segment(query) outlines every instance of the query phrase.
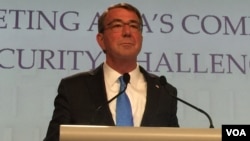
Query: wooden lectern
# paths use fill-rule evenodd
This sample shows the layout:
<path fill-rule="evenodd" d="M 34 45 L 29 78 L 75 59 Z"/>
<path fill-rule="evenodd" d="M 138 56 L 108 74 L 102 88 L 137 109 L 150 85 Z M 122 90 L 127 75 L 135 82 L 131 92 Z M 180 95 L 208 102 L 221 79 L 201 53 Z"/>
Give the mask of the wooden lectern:
<path fill-rule="evenodd" d="M 222 138 L 221 133 L 221 129 L 205 128 L 182 128 L 160 127 L 127 127 L 105 126 L 97 126 L 77 125 L 60 125 L 60 141 L 221 141 Z"/>

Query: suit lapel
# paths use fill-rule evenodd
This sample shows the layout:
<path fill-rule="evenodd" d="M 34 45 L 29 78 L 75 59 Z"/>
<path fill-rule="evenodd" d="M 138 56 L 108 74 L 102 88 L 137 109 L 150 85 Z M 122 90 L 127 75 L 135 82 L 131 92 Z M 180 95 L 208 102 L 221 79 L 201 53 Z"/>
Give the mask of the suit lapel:
<path fill-rule="evenodd" d="M 150 122 L 155 114 L 155 110 L 158 108 L 159 100 L 160 89 L 160 84 L 156 82 L 156 77 L 151 77 L 149 73 L 148 73 L 143 69 L 141 67 L 141 72 L 142 72 L 147 82 L 147 90 L 146 105 L 142 120 L 141 125 L 142 126 L 148 125 L 146 124 Z"/>
<path fill-rule="evenodd" d="M 94 111 L 95 117 L 95 123 L 93 124 L 102 125 L 114 125 L 114 122 L 108 104 L 106 103 L 107 101 L 106 91 L 105 86 L 103 68 L 103 64 L 99 66 L 99 67 L 92 71 L 90 73 L 89 88 L 90 88 L 89 90 L 91 94 L 92 100 L 94 102 L 95 108 L 96 110 Z M 101 107 L 98 111 L 97 108 L 101 106 Z"/>

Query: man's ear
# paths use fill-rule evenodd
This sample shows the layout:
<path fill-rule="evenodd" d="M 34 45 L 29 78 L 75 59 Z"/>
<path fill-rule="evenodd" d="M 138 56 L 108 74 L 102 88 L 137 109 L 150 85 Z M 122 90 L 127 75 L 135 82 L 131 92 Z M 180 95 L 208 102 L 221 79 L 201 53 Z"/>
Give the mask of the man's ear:
<path fill-rule="evenodd" d="M 97 42 L 103 51 L 105 52 L 106 48 L 105 48 L 103 34 L 102 33 L 98 33 L 96 36 L 96 38 Z"/>

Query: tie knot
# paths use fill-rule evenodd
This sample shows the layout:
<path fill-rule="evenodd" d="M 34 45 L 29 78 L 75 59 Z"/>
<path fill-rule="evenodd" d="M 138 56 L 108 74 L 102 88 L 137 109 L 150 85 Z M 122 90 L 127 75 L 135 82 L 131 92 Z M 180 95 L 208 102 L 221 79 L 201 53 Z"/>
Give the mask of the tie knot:
<path fill-rule="evenodd" d="M 124 76 L 120 76 L 119 78 L 120 86 L 120 91 L 122 91 L 125 87 L 125 83 L 123 77 Z"/>

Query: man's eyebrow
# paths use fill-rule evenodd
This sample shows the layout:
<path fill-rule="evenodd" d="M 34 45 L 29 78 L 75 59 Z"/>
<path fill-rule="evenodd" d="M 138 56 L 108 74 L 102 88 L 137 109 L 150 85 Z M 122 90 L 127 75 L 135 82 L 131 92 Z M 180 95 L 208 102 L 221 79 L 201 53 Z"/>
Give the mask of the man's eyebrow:
<path fill-rule="evenodd" d="M 112 21 L 107 24 L 108 25 L 110 25 L 115 22 L 123 22 L 123 23 L 125 22 L 120 19 L 113 19 Z M 138 24 L 140 23 L 136 20 L 129 20 L 128 24 L 129 23 L 138 23 Z"/>
<path fill-rule="evenodd" d="M 120 19 L 113 19 L 112 21 L 107 24 L 108 25 L 110 25 L 115 22 L 124 22 Z"/>

